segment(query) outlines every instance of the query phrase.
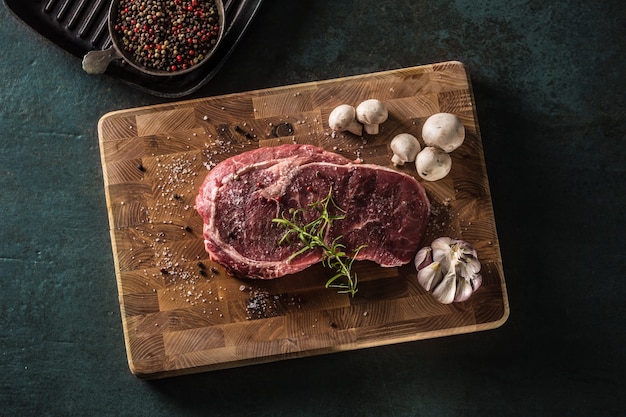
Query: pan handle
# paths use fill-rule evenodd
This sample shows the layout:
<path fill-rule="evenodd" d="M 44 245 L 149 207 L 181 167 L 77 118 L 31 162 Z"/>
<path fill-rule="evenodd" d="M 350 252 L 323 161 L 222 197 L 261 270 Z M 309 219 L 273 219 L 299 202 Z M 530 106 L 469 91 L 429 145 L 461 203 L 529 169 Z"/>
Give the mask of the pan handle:
<path fill-rule="evenodd" d="M 122 57 L 113 46 L 104 50 L 96 50 L 88 52 L 83 58 L 82 65 L 83 70 L 89 74 L 103 74 L 111 61 L 122 58 Z"/>

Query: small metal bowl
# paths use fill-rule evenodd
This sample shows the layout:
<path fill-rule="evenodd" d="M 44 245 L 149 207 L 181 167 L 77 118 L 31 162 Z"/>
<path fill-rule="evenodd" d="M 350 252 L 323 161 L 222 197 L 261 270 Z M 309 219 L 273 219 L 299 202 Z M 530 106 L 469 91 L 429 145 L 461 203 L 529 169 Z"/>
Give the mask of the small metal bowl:
<path fill-rule="evenodd" d="M 225 23 L 225 14 L 222 0 L 213 0 L 217 8 L 219 29 L 216 42 L 200 62 L 185 69 L 174 71 L 158 70 L 146 67 L 137 62 L 133 54 L 124 50 L 117 32 L 115 28 L 120 0 L 113 0 L 109 8 L 108 15 L 108 28 L 112 43 L 110 47 L 104 50 L 96 50 L 88 52 L 83 58 L 82 63 L 82 67 L 84 71 L 90 74 L 103 74 L 106 70 L 111 62 L 115 60 L 122 60 L 143 73 L 148 75 L 166 77 L 179 76 L 196 70 L 209 60 L 216 50 L 223 36 Z"/>

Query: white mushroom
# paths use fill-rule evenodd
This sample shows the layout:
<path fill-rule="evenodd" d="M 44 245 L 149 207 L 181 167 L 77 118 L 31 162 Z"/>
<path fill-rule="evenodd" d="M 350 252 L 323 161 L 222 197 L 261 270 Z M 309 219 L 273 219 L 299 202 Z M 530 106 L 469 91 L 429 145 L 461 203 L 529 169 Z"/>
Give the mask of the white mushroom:
<path fill-rule="evenodd" d="M 445 177 L 450 171 L 452 162 L 450 157 L 446 152 L 439 148 L 428 146 L 418 153 L 415 162 L 417 171 L 420 177 L 429 181 L 436 181 Z"/>
<path fill-rule="evenodd" d="M 374 135 L 378 133 L 380 124 L 387 120 L 388 116 L 388 110 L 380 100 L 374 99 L 368 99 L 359 104 L 356 109 L 356 117 L 359 122 L 363 123 L 366 133 Z"/>
<path fill-rule="evenodd" d="M 356 109 L 352 106 L 347 104 L 343 104 L 338 106 L 330 113 L 328 121 L 331 129 L 341 132 L 344 131 L 348 131 L 356 135 L 362 136 L 363 126 L 356 121 Z"/>
<path fill-rule="evenodd" d="M 394 154 L 391 160 L 394 165 L 401 166 L 408 162 L 413 162 L 421 148 L 421 147 L 416 137 L 407 133 L 401 133 L 393 138 L 390 144 L 391 149 Z"/>
<path fill-rule="evenodd" d="M 459 118 L 455 115 L 450 113 L 437 113 L 429 117 L 424 124 L 422 130 L 422 137 L 426 145 L 438 147 L 449 153 L 456 149 L 463 143 L 465 136 L 465 129 Z"/>

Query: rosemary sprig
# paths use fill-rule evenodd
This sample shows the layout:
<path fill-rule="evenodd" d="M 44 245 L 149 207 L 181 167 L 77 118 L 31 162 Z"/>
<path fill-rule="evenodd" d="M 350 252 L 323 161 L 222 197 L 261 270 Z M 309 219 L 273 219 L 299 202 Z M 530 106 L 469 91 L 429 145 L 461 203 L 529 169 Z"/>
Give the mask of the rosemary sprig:
<path fill-rule="evenodd" d="M 345 246 L 341 242 L 343 236 L 339 236 L 327 244 L 324 238 L 328 230 L 336 220 L 341 220 L 345 218 L 345 211 L 338 207 L 332 198 L 332 186 L 326 197 L 309 205 L 309 209 L 316 210 L 319 216 L 307 224 L 302 225 L 303 214 L 308 210 L 306 208 L 290 209 L 291 218 L 287 218 L 283 212 L 281 218 L 274 218 L 272 221 L 285 228 L 286 232 L 278 244 L 290 243 L 295 236 L 304 246 L 291 255 L 286 261 L 289 262 L 298 256 L 310 250 L 321 248 L 323 252 L 323 265 L 337 272 L 326 282 L 325 287 L 337 289 L 338 293 L 346 293 L 353 296 L 357 293 L 358 277 L 351 270 L 354 261 L 359 252 L 365 245 L 358 247 L 351 256 L 346 253 Z M 332 215 L 328 212 L 331 205 L 341 214 Z"/>

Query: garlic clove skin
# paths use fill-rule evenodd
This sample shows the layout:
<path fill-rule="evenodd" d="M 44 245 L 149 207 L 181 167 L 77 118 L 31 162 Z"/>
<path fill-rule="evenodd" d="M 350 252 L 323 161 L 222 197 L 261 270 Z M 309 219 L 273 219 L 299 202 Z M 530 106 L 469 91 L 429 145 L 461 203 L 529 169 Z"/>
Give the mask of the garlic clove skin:
<path fill-rule="evenodd" d="M 455 297 L 455 302 L 461 302 L 466 300 L 481 286 L 482 282 L 482 277 L 479 273 L 470 278 L 460 280 Z"/>
<path fill-rule="evenodd" d="M 476 250 L 467 242 L 459 240 L 453 240 L 450 245 L 451 255 L 455 260 L 457 272 L 460 276 L 466 277 L 470 277 L 479 273 L 481 268 L 481 264 L 478 260 Z"/>
<path fill-rule="evenodd" d="M 464 277 L 470 277 L 476 275 L 480 272 L 481 265 L 477 258 L 475 257 L 470 258 L 464 257 L 459 262 L 457 266 L 457 270 L 460 275 Z"/>
<path fill-rule="evenodd" d="M 482 285 L 482 275 L 480 274 L 476 274 L 471 278 L 470 279 L 470 283 L 474 292 L 475 291 Z"/>
<path fill-rule="evenodd" d="M 458 283 L 454 298 L 454 302 L 461 302 L 467 300 L 472 294 L 474 290 L 470 282 L 465 279 L 461 279 Z"/>
<path fill-rule="evenodd" d="M 431 243 L 433 261 L 440 261 L 450 253 L 450 248 L 454 242 L 452 238 L 446 237 L 440 237 L 436 239 Z"/>
<path fill-rule="evenodd" d="M 446 271 L 450 268 L 450 264 L 451 260 L 449 255 L 450 253 L 450 249 L 453 244 L 453 240 L 448 237 L 442 237 L 434 240 L 431 244 L 433 261 L 441 263 Z"/>
<path fill-rule="evenodd" d="M 431 294 L 440 302 L 444 304 L 449 304 L 453 302 L 455 298 L 457 285 L 456 276 L 453 270 L 447 272 L 440 284 L 435 286 Z"/>
<path fill-rule="evenodd" d="M 432 247 L 424 247 L 419 250 L 415 257 L 414 263 L 417 270 L 419 270 L 425 267 L 433 262 L 432 255 Z"/>
<path fill-rule="evenodd" d="M 438 262 L 434 262 L 423 268 L 418 271 L 418 282 L 428 291 L 437 286 L 441 282 L 443 275 L 441 266 Z"/>
<path fill-rule="evenodd" d="M 447 304 L 454 302 L 466 301 L 482 284 L 482 277 L 480 273 L 481 265 L 478 259 L 476 250 L 467 242 L 447 237 L 441 237 L 434 240 L 431 245 L 420 249 L 415 256 L 414 263 L 418 271 L 417 278 L 421 286 L 428 291 L 440 302 Z"/>

